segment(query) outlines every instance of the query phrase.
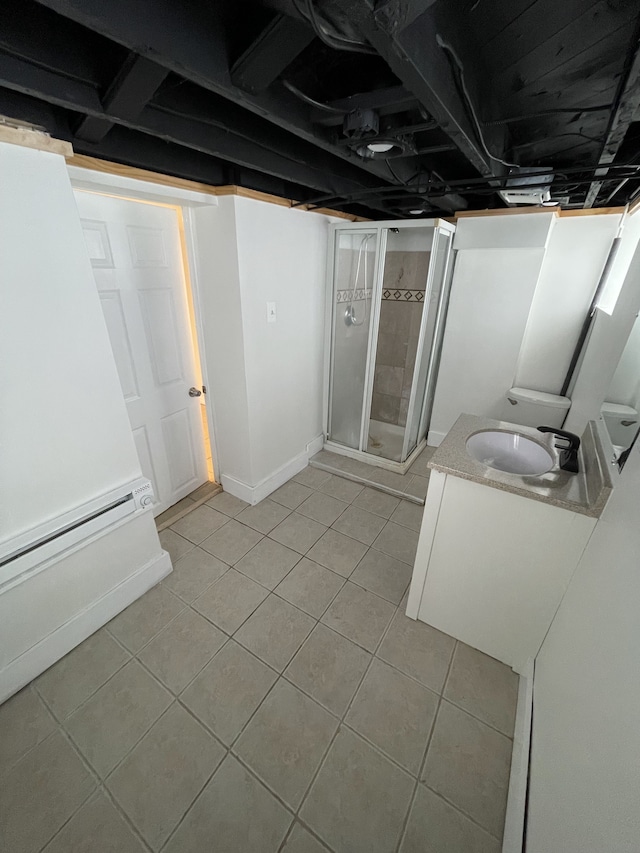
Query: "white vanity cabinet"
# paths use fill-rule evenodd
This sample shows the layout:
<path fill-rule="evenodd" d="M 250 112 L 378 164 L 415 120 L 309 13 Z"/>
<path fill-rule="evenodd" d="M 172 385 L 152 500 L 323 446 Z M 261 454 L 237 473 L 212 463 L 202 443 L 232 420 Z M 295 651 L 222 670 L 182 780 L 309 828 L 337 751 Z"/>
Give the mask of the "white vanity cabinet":
<path fill-rule="evenodd" d="M 536 656 L 571 577 L 596 523 L 597 518 L 432 469 L 406 613 L 412 618 L 419 619 L 509 665 L 517 672 L 522 672 L 527 660 Z"/>

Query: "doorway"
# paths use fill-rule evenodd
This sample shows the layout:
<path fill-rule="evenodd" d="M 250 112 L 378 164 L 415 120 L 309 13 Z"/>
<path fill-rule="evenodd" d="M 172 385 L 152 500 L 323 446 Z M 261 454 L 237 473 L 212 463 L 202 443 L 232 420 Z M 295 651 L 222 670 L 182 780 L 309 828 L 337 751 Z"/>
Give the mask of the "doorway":
<path fill-rule="evenodd" d="M 202 380 L 181 208 L 173 205 L 131 199 L 76 189 L 75 195 L 86 243 L 143 474 L 152 482 L 155 494 L 154 517 L 158 515 L 214 477 L 206 404 L 206 388 Z"/>
<path fill-rule="evenodd" d="M 328 343 L 326 417 L 325 437 L 328 449 L 403 473 L 425 445 L 433 401 L 452 272 L 451 251 L 454 226 L 442 220 L 423 220 L 409 223 L 404 221 L 332 226 L 330 276 L 328 290 L 330 339 Z"/>

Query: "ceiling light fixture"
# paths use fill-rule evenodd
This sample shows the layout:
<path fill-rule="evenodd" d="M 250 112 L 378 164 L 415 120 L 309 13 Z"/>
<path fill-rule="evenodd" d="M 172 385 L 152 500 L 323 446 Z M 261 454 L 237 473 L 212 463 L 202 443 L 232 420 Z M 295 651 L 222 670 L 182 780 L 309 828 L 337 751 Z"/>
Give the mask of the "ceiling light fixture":
<path fill-rule="evenodd" d="M 412 215 L 420 215 L 426 212 L 425 211 L 424 209 L 410 209 L 408 212 Z"/>
<path fill-rule="evenodd" d="M 356 153 L 360 156 L 367 159 L 383 159 L 416 155 L 415 147 L 411 139 L 401 136 L 396 137 L 390 136 L 386 137 L 382 136 L 367 139 L 351 140 L 348 144 L 355 149 Z"/>
<path fill-rule="evenodd" d="M 384 153 L 389 151 L 393 149 L 395 145 L 391 142 L 371 142 L 367 144 L 367 148 L 374 153 Z"/>

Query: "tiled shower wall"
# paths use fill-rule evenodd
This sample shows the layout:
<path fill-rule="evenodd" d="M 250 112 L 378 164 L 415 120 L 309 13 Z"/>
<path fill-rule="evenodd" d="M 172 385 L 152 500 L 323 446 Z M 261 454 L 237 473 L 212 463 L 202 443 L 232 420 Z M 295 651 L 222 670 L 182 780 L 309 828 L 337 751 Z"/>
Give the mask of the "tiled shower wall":
<path fill-rule="evenodd" d="M 430 252 L 389 251 L 386 256 L 371 414 L 372 419 L 388 423 L 405 426 L 415 363 L 429 262 Z"/>

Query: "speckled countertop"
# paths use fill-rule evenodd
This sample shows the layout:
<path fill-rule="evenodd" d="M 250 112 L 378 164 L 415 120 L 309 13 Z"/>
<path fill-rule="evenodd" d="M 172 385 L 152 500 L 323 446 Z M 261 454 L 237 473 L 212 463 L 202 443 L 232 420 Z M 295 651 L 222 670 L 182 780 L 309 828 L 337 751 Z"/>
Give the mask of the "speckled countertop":
<path fill-rule="evenodd" d="M 429 468 L 505 491 L 550 504 L 592 517 L 599 517 L 613 488 L 612 478 L 594 420 L 589 423 L 581 441 L 579 453 L 579 473 L 573 474 L 560 470 L 557 466 L 543 475 L 522 475 L 506 473 L 487 466 L 473 459 L 466 450 L 466 440 L 474 433 L 485 430 L 493 430 L 515 432 L 533 439 L 549 450 L 558 460 L 558 452 L 554 447 L 554 435 L 540 433 L 536 429 L 462 413 L 429 461 Z"/>

